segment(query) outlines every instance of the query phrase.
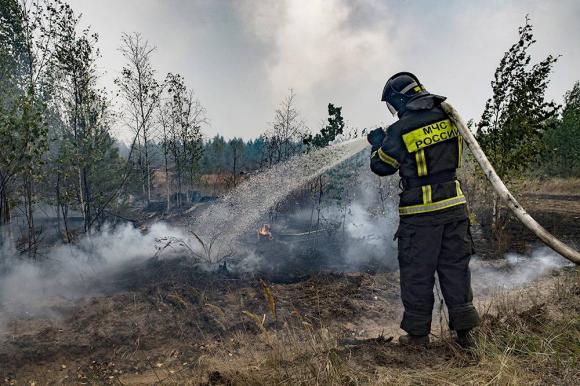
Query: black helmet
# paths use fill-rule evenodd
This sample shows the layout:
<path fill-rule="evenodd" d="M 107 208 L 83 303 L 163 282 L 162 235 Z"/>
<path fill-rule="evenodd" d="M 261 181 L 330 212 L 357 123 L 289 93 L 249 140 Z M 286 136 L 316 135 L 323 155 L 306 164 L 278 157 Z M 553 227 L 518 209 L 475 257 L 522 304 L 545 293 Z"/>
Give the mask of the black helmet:
<path fill-rule="evenodd" d="M 409 101 L 414 97 L 418 95 L 425 95 L 427 92 L 416 76 L 408 72 L 399 72 L 388 79 L 384 87 L 381 100 L 387 103 L 388 108 L 393 115 L 397 112 L 401 112 Z"/>

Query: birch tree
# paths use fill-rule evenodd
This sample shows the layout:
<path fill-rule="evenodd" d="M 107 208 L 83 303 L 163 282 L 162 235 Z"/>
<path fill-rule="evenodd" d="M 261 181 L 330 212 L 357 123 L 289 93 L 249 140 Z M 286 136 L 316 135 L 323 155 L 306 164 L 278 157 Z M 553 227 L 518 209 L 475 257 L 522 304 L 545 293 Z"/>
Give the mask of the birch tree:
<path fill-rule="evenodd" d="M 195 96 L 192 90 L 185 85 L 185 81 L 181 75 L 169 73 L 166 79 L 167 94 L 162 106 L 168 115 L 166 139 L 165 145 L 173 162 L 173 176 L 177 192 L 176 203 L 178 207 L 184 204 L 183 197 L 187 195 L 187 190 L 192 188 L 196 177 L 203 149 L 202 134 L 201 129 L 203 125 L 207 124 L 206 110 Z"/>
<path fill-rule="evenodd" d="M 97 87 L 98 73 L 96 67 L 96 61 L 100 54 L 96 46 L 99 36 L 87 29 L 79 31 L 79 19 L 69 6 L 60 11 L 62 16 L 58 24 L 56 63 L 53 69 L 58 98 L 55 106 L 58 110 L 62 125 L 62 130 L 58 139 L 61 143 L 58 156 L 60 163 L 59 168 L 64 178 L 71 178 L 62 185 L 73 188 L 76 199 L 84 220 L 84 232 L 90 232 L 94 225 L 104 222 L 104 208 L 112 202 L 110 191 L 116 191 L 121 174 L 122 165 L 110 134 L 111 116 L 108 95 Z"/>
<path fill-rule="evenodd" d="M 129 125 L 137 137 L 137 145 L 139 164 L 141 171 L 143 190 L 148 204 L 151 200 L 152 176 L 151 143 L 153 135 L 153 126 L 155 122 L 154 111 L 159 102 L 159 98 L 163 88 L 156 79 L 156 73 L 151 62 L 151 56 L 155 49 L 138 33 L 123 34 L 120 50 L 127 63 L 121 70 L 121 77 L 115 81 L 121 92 L 124 102 L 124 106 Z"/>

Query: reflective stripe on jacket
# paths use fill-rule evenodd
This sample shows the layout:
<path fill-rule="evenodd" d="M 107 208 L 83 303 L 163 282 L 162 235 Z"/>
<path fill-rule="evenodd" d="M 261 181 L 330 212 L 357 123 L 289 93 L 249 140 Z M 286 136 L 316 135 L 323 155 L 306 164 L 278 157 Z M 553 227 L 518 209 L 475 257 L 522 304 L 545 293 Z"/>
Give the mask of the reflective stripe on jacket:
<path fill-rule="evenodd" d="M 410 101 L 397 121 L 387 128 L 385 139 L 380 147 L 373 147 L 371 153 L 371 170 L 381 176 L 394 174 L 398 170 L 403 182 L 403 190 L 400 196 L 399 213 L 403 216 L 440 211 L 466 202 L 458 180 L 441 181 L 435 177 L 443 175 L 453 175 L 456 169 L 462 166 L 463 138 L 439 105 L 445 98 L 433 95 L 426 95 Z M 419 185 L 404 183 L 407 181 L 425 181 Z M 437 182 L 429 183 L 430 179 Z"/>

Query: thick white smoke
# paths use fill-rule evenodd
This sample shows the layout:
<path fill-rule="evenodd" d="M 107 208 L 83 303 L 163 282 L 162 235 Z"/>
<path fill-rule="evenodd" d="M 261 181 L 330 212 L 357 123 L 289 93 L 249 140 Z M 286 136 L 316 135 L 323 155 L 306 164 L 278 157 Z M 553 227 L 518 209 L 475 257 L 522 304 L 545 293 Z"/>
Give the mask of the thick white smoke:
<path fill-rule="evenodd" d="M 41 316 L 48 314 L 52 301 L 73 301 L 86 296 L 93 296 L 101 293 L 111 276 L 127 264 L 149 259 L 157 253 L 158 238 L 175 237 L 189 240 L 188 235 L 184 230 L 161 223 L 156 223 L 145 233 L 128 224 L 114 228 L 106 228 L 101 232 L 82 238 L 76 245 L 61 245 L 50 250 L 36 262 L 19 258 L 12 248 L 5 246 L 0 253 L 0 322 L 7 317 L 18 315 Z M 95 288 L 96 280 L 104 285 Z M 167 251 L 163 256 L 171 256 L 171 251 Z M 172 251 L 179 254 L 184 251 Z"/>

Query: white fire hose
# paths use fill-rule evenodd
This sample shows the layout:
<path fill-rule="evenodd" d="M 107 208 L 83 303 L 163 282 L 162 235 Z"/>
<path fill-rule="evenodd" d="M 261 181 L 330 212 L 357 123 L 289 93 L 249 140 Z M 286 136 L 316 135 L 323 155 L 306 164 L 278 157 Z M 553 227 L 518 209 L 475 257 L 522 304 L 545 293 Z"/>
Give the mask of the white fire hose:
<path fill-rule="evenodd" d="M 548 246 L 561 255 L 575 264 L 580 265 L 580 253 L 574 249 L 562 242 L 550 233 L 529 215 L 509 191 L 503 182 L 499 177 L 475 138 L 457 111 L 448 102 L 443 102 L 441 106 L 459 130 L 465 141 L 493 187 L 495 191 L 522 223 Z"/>

